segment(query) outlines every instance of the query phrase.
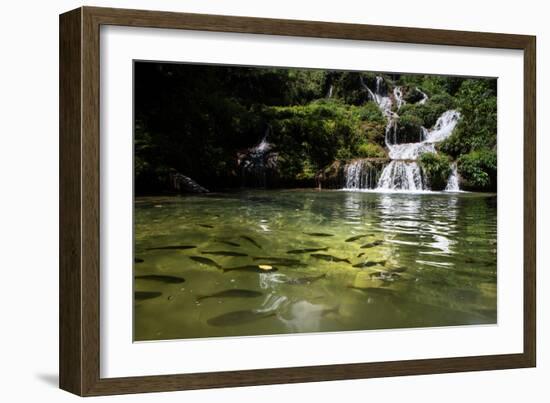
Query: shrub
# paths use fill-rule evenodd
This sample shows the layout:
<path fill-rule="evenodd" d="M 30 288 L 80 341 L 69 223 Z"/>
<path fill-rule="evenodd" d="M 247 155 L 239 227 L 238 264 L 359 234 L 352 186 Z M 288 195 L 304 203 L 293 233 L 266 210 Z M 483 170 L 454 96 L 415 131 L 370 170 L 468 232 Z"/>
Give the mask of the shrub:
<path fill-rule="evenodd" d="M 358 118 L 362 121 L 366 121 L 376 123 L 380 123 L 385 124 L 386 120 L 378 107 L 375 103 L 369 102 L 359 107 L 353 108 L 352 111 L 355 111 Z"/>
<path fill-rule="evenodd" d="M 417 90 L 417 87 L 405 87 L 404 90 L 404 94 L 403 98 L 407 103 L 412 104 L 416 103 L 422 100 L 424 96 L 421 92 Z"/>
<path fill-rule="evenodd" d="M 420 156 L 419 162 L 425 176 L 432 190 L 443 190 L 446 186 L 448 178 L 451 172 L 450 158 L 443 154 L 429 153 L 425 153 Z"/>
<path fill-rule="evenodd" d="M 437 94 L 431 98 L 424 104 L 406 104 L 401 108 L 400 113 L 401 117 L 409 116 L 413 116 L 421 120 L 421 124 L 427 128 L 434 126 L 438 118 L 446 111 L 455 107 L 455 102 L 453 98 L 446 94 Z"/>
<path fill-rule="evenodd" d="M 386 158 L 387 156 L 385 151 L 383 147 L 378 144 L 374 143 L 361 143 L 357 148 L 357 156 L 363 158 Z"/>
<path fill-rule="evenodd" d="M 403 143 L 410 143 L 417 142 L 422 140 L 422 120 L 418 117 L 411 114 L 407 114 L 400 117 L 397 123 L 397 137 L 396 142 L 400 144 Z"/>
<path fill-rule="evenodd" d="M 474 80 L 468 79 L 463 82 L 456 96 L 457 100 L 457 106 L 462 116 L 453 133 L 450 137 L 440 144 L 439 149 L 456 157 L 475 150 L 486 149 L 493 149 L 496 145 L 497 121 L 497 109 L 496 88 L 494 88 L 494 80 Z"/>
<path fill-rule="evenodd" d="M 497 156 L 495 151 L 487 149 L 473 151 L 460 157 L 458 161 L 458 171 L 462 178 L 463 182 L 463 187 L 468 190 L 496 191 L 497 182 Z"/>

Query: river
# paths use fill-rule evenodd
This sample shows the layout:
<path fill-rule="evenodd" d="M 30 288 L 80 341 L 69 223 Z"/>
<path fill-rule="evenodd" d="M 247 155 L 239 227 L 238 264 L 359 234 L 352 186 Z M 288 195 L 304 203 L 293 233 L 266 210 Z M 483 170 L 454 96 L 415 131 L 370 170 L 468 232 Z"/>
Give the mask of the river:
<path fill-rule="evenodd" d="M 359 330 L 430 327 L 496 323 L 496 248 L 497 232 L 496 195 L 475 193 L 402 193 L 296 190 L 245 190 L 236 192 L 189 196 L 138 197 L 135 201 L 135 265 L 134 337 L 136 341 L 170 339 Z"/>

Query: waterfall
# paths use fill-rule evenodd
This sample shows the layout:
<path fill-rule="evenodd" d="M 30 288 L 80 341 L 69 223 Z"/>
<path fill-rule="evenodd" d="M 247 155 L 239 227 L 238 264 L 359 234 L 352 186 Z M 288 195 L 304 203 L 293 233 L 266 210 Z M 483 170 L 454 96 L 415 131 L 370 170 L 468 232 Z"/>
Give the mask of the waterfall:
<path fill-rule="evenodd" d="M 455 110 L 449 110 L 443 113 L 437 120 L 435 125 L 429 130 L 421 126 L 417 142 L 400 143 L 397 131 L 399 115 L 392 110 L 394 102 L 397 112 L 405 102 L 403 98 L 403 90 L 400 86 L 393 87 L 392 96 L 388 96 L 388 87 L 382 76 L 376 76 L 374 92 L 369 88 L 362 77 L 360 79 L 362 87 L 368 92 L 370 99 L 376 103 L 388 121 L 385 130 L 385 142 L 389 151 L 390 163 L 385 166 L 375 186 L 373 180 L 372 167 L 363 160 L 355 160 L 347 164 L 345 168 L 345 189 L 374 189 L 386 191 L 424 191 L 429 189 L 417 160 L 422 154 L 427 152 L 436 153 L 435 144 L 444 140 L 451 135 L 460 117 L 460 113 Z M 447 190 L 452 191 L 458 191 L 458 177 L 456 173 L 456 164 L 453 164 L 453 169 L 449 178 Z M 416 88 L 424 97 L 417 104 L 424 104 L 428 99 L 427 94 Z"/>
<path fill-rule="evenodd" d="M 402 88 L 398 86 L 395 86 L 393 92 L 398 112 L 402 105 L 406 103 L 404 99 L 403 100 L 403 95 Z"/>
<path fill-rule="evenodd" d="M 428 98 L 427 94 L 422 91 L 417 87 L 416 86 L 416 90 L 424 97 L 419 101 L 416 103 L 421 105 L 424 104 L 425 104 L 428 99 Z"/>
<path fill-rule="evenodd" d="M 377 189 L 384 190 L 422 191 L 425 188 L 424 181 L 420 167 L 416 162 L 404 160 L 392 160 L 384 169 L 378 183 Z"/>
<path fill-rule="evenodd" d="M 378 183 L 379 171 L 370 161 L 363 159 L 358 159 L 352 161 L 346 165 L 344 169 L 345 187 L 347 189 L 374 189 Z"/>
<path fill-rule="evenodd" d="M 454 163 L 451 166 L 451 173 L 449 176 L 445 191 L 454 192 L 458 192 L 459 190 L 458 175 L 457 169 L 457 165 L 458 164 Z"/>
<path fill-rule="evenodd" d="M 326 98 L 332 98 L 333 92 L 333 85 L 331 84 L 328 89 L 326 96 Z"/>
<path fill-rule="evenodd" d="M 378 190 L 385 190 L 418 191 L 429 190 L 420 167 L 416 161 L 424 153 L 430 152 L 436 153 L 435 144 L 442 141 L 451 135 L 460 117 L 460 113 L 454 110 L 450 110 L 445 112 L 438 118 L 434 127 L 430 130 L 422 127 L 419 136 L 419 141 L 415 143 L 409 143 L 397 144 L 395 130 L 393 128 L 393 138 L 388 136 L 387 132 L 386 144 L 389 150 L 389 156 L 392 161 L 383 171 L 378 184 Z M 396 125 L 395 119 L 390 119 L 388 125 Z"/>
<path fill-rule="evenodd" d="M 460 113 L 454 110 L 448 110 L 441 115 L 437 120 L 432 130 L 428 132 L 427 141 L 434 143 L 440 142 L 444 140 L 449 137 L 452 133 L 460 117 Z"/>
<path fill-rule="evenodd" d="M 375 102 L 386 117 L 394 116 L 395 114 L 391 111 L 393 103 L 391 99 L 387 93 L 387 89 L 383 77 L 379 76 L 376 77 L 376 82 L 375 93 L 366 85 L 362 76 L 360 76 L 360 81 L 363 88 L 366 89 L 368 93 L 371 100 Z"/>
<path fill-rule="evenodd" d="M 276 169 L 277 163 L 277 153 L 272 152 L 272 146 L 267 140 L 270 129 L 268 128 L 258 144 L 249 148 L 243 152 L 238 153 L 238 164 L 240 167 L 243 186 L 266 187 L 271 176 Z"/>

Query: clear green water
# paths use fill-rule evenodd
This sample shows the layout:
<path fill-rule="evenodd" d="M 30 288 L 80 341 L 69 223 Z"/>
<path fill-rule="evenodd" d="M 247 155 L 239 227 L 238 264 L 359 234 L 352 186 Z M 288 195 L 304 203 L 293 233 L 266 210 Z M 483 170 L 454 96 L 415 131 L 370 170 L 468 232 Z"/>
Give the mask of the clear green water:
<path fill-rule="evenodd" d="M 203 196 L 161 197 L 137 198 L 135 202 L 135 257 L 144 261 L 134 264 L 135 283 L 134 324 L 134 340 L 150 340 L 313 332 L 484 324 L 496 323 L 496 196 L 470 193 L 450 194 L 393 194 L 306 190 L 270 191 L 256 190 Z M 289 249 L 328 248 L 328 250 L 301 254 L 288 254 Z M 202 254 L 209 251 L 242 253 L 248 256 L 225 256 Z M 218 267 L 192 260 L 191 256 L 210 258 Z M 192 249 L 150 249 L 180 245 L 196 246 Z M 312 253 L 325 254 L 350 261 L 332 261 L 326 256 L 315 258 Z M 228 295 L 212 296 L 217 293 L 234 289 L 247 291 Z M 256 266 L 265 264 L 277 270 L 263 271 Z M 226 271 L 222 268 L 248 267 L 242 271 Z M 345 241 L 356 235 L 367 235 L 355 241 Z M 314 236 L 305 233 L 324 233 L 332 236 Z M 251 237 L 260 248 L 241 236 Z M 151 274 L 171 277 L 143 277 Z M 367 267 L 352 267 L 365 262 Z"/>

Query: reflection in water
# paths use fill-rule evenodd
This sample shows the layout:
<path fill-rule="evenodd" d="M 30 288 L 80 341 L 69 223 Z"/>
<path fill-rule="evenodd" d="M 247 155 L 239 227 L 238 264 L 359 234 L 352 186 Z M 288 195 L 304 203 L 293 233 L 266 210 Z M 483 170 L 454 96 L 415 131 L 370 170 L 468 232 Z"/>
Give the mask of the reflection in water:
<path fill-rule="evenodd" d="M 466 193 L 400 194 L 329 191 L 257 191 L 181 197 L 137 198 L 135 205 L 135 291 L 153 293 L 156 298 L 136 299 L 134 317 L 136 340 L 145 340 L 288 333 L 496 323 L 496 196 Z M 229 289 L 258 291 L 262 296 L 258 298 L 224 298 L 222 292 Z M 146 281 L 150 274 L 182 277 L 186 281 L 180 284 Z M 316 253 L 324 256 L 311 257 L 312 252 L 288 253 L 288 251 L 329 248 Z M 169 245 L 194 246 L 190 249 L 157 249 Z M 219 295 L 223 297 L 198 298 L 205 295 Z M 231 318 L 243 319 L 231 325 Z M 205 255 L 204 250 L 218 253 Z M 223 271 L 226 267 L 240 270 Z"/>

